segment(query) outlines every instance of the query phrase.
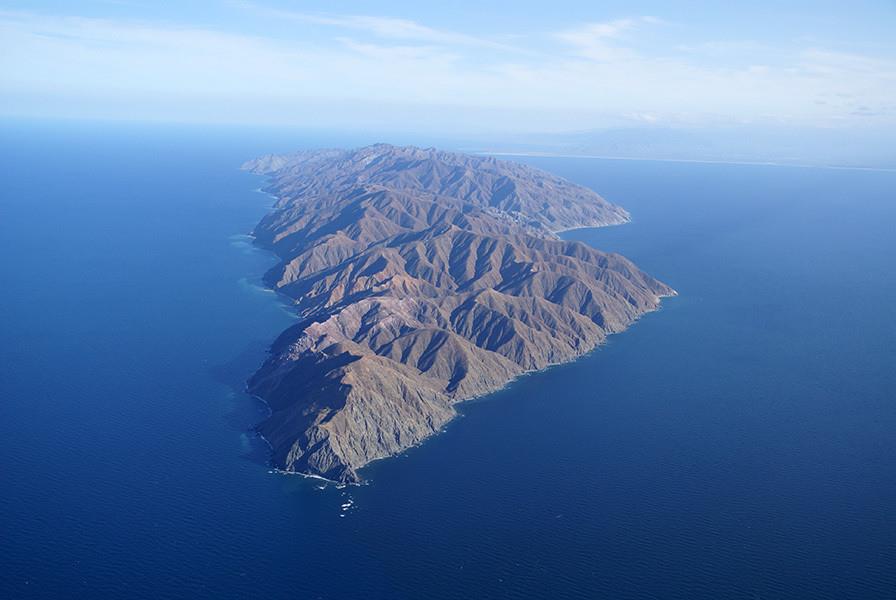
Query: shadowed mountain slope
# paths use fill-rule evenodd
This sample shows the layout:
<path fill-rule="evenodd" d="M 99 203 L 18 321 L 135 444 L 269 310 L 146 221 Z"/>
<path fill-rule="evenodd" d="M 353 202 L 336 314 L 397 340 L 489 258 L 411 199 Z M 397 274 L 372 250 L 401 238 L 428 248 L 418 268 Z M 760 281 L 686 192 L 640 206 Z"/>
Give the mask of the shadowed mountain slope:
<path fill-rule="evenodd" d="M 647 275 L 622 256 L 601 252 L 584 244 L 559 240 L 555 232 L 572 227 L 626 223 L 629 214 L 587 189 L 531 167 L 515 163 L 435 150 L 378 144 L 353 151 L 327 150 L 263 157 L 245 164 L 244 168 L 270 177 L 267 190 L 277 198 L 274 208 L 255 229 L 256 242 L 276 252 L 281 262 L 265 276 L 269 285 L 292 300 L 301 320 L 276 340 L 268 360 L 249 381 L 249 391 L 267 401 L 272 413 L 258 428 L 271 445 L 275 467 L 341 481 L 359 481 L 358 469 L 371 461 L 398 453 L 435 433 L 455 415 L 455 403 L 496 390 L 521 373 L 572 359 L 598 346 L 608 334 L 622 331 L 642 314 L 657 308 L 661 297 L 674 294 L 672 289 Z"/>

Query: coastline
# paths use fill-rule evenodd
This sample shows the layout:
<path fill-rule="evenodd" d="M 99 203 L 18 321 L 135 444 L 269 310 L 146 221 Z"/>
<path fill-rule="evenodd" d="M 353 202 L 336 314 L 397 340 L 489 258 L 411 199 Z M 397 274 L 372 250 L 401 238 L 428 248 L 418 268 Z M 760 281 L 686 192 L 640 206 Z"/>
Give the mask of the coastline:
<path fill-rule="evenodd" d="M 519 370 L 487 376 L 474 385 L 467 395 L 452 397 L 453 391 L 439 390 L 447 410 L 439 415 L 432 413 L 430 424 L 431 429 L 415 424 L 409 439 L 405 438 L 396 444 L 382 444 L 369 455 L 358 458 L 340 456 L 337 463 L 340 470 L 336 472 L 328 466 L 326 470 L 318 471 L 316 465 L 305 460 L 304 464 L 309 470 L 294 469 L 296 459 L 289 459 L 281 466 L 276 455 L 285 453 L 286 444 L 296 443 L 277 439 L 277 446 L 262 433 L 274 412 L 266 397 L 250 390 L 250 381 L 264 368 L 262 364 L 246 383 L 245 392 L 263 402 L 269 414 L 252 428 L 255 434 L 264 440 L 270 451 L 268 464 L 272 473 L 295 474 L 340 485 L 354 484 L 359 485 L 365 481 L 357 472 L 373 462 L 399 455 L 444 431 L 444 427 L 458 416 L 456 407 L 461 404 L 484 398 L 505 389 L 522 377 L 574 362 L 593 352 L 606 343 L 609 336 L 626 330 L 637 322 L 645 314 L 660 311 L 662 299 L 678 296 L 677 291 L 641 272 L 651 282 L 641 293 L 651 290 L 655 294 L 650 302 L 644 296 L 634 310 L 622 312 L 625 317 L 608 326 L 601 323 L 598 329 L 591 334 L 580 333 L 574 345 L 558 347 L 550 352 L 560 359 L 549 363 L 538 365 L 534 368 Z M 601 253 L 595 246 L 572 240 L 565 240 L 560 236 L 566 232 L 581 229 L 593 229 L 630 223 L 632 219 L 626 210 L 619 208 L 614 221 L 596 220 L 557 230 L 549 230 L 557 241 L 580 243 L 594 251 Z M 264 287 L 282 298 L 283 303 L 292 315 L 302 319 L 302 314 L 296 307 L 296 298 L 283 292 L 262 276 Z M 286 201 L 280 193 L 275 193 L 270 174 L 255 172 L 266 178 L 267 183 L 254 190 L 272 198 L 271 212 Z M 281 266 L 285 258 L 275 250 L 275 245 L 261 241 L 256 233 L 260 225 L 256 225 L 249 235 L 254 246 L 271 253 Z M 325 476 L 320 472 L 337 473 L 339 480 Z M 388 418 L 397 418 L 401 413 L 397 410 Z M 401 403 L 401 395 L 392 397 L 395 402 Z M 519 361 L 507 356 L 510 361 L 522 366 Z M 320 316 L 330 313 L 325 308 Z M 336 437 L 336 443 L 341 439 L 354 439 Z M 269 348 L 268 357 L 274 357 Z M 342 431 L 339 436 L 350 435 Z M 601 201 L 605 201 L 590 190 Z M 609 256 L 614 253 L 602 253 Z"/>
<path fill-rule="evenodd" d="M 663 162 L 755 166 L 790 167 L 798 168 L 859 171 L 896 173 L 896 167 L 878 167 L 839 165 L 832 165 L 805 163 L 795 163 L 768 161 L 740 161 L 697 159 L 659 158 L 623 156 L 603 155 L 574 154 L 543 152 L 523 152 L 478 150 L 471 153 L 486 156 L 493 156 L 545 158 L 560 158 L 629 161 Z"/>
<path fill-rule="evenodd" d="M 268 473 L 274 473 L 282 475 L 295 475 L 305 478 L 321 480 L 335 485 L 341 487 L 354 484 L 354 482 L 346 483 L 333 480 L 316 474 L 285 470 L 274 466 L 269 455 L 268 466 L 269 468 Z M 271 443 L 261 432 L 256 425 L 249 429 L 254 435 L 258 439 L 262 440 L 268 447 L 271 454 L 273 451 L 273 447 Z M 258 395 L 250 393 L 247 387 L 244 391 L 245 394 L 261 402 L 267 408 L 270 417 L 273 412 L 268 402 L 262 397 Z M 360 483 L 355 484 L 360 485 Z"/>
<path fill-rule="evenodd" d="M 588 349 L 565 360 L 550 363 L 541 368 L 522 371 L 499 385 L 486 391 L 457 399 L 450 403 L 452 407 L 480 400 L 484 400 L 490 396 L 504 390 L 525 377 L 579 361 L 592 354 L 606 344 L 610 336 L 622 334 L 637 323 L 646 315 L 661 311 L 663 300 L 681 295 L 673 288 L 671 293 L 657 295 L 656 307 L 641 314 L 625 329 L 619 332 L 611 333 Z M 291 471 L 277 467 L 273 461 L 274 448 L 270 441 L 260 432 L 261 421 L 249 430 L 267 445 L 270 451 L 268 461 L 269 473 L 281 475 L 292 475 L 326 482 L 340 488 L 365 485 L 367 481 L 363 479 L 356 481 L 340 481 L 328 478 L 318 474 L 299 471 Z M 373 459 L 359 468 L 363 469 L 375 462 L 398 456 L 429 441 L 445 431 L 445 427 L 463 415 L 456 413 L 436 431 L 414 444 L 389 455 Z M 557 234 L 582 229 L 594 229 L 628 224 L 631 220 L 604 225 L 585 225 L 551 232 Z M 244 393 L 261 402 L 268 411 L 268 417 L 274 413 L 265 397 L 250 392 L 247 384 L 244 389 Z M 279 260 L 279 256 L 273 250 L 255 242 L 258 238 L 252 233 L 248 233 L 257 248 L 268 252 Z M 288 307 L 291 302 L 283 301 L 289 297 L 269 286 L 265 288 L 277 296 L 278 300 Z M 279 197 L 267 192 L 262 192 L 278 201 Z"/>
<path fill-rule="evenodd" d="M 599 229 L 626 225 L 632 223 L 630 216 L 627 220 L 614 223 L 599 224 L 579 225 L 551 231 L 551 232 L 559 237 L 562 234 L 568 232 L 589 229 Z"/>

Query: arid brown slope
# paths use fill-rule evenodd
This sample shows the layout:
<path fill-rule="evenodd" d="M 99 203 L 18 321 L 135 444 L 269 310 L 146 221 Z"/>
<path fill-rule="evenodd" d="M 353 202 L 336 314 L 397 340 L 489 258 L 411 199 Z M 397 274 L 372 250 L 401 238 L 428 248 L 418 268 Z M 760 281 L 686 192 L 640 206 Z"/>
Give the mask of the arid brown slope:
<path fill-rule="evenodd" d="M 330 150 L 263 157 L 243 167 L 270 176 L 268 191 L 278 197 L 274 209 L 255 229 L 258 243 L 275 251 L 282 261 L 266 275 L 267 283 L 294 301 L 301 322 L 283 333 L 273 346 L 270 357 L 249 382 L 250 391 L 266 400 L 273 412 L 258 428 L 273 448 L 273 463 L 281 469 L 345 481 L 358 481 L 357 469 L 373 460 L 393 455 L 435 433 L 455 415 L 454 403 L 496 390 L 521 373 L 572 359 L 596 347 L 608 334 L 621 331 L 674 290 L 646 275 L 621 255 L 603 253 L 581 243 L 560 241 L 553 232 L 576 226 L 598 226 L 627 222 L 628 214 L 591 191 L 538 170 L 515 163 L 439 151 L 379 144 L 353 151 Z"/>

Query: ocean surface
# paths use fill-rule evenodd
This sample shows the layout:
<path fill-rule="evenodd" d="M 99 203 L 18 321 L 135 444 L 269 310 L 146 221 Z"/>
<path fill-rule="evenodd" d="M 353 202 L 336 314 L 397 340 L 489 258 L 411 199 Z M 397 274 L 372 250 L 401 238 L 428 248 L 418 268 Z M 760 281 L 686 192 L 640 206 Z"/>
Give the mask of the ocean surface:
<path fill-rule="evenodd" d="M 581 361 L 524 377 L 499 393 L 468 404 L 443 434 L 397 458 L 375 463 L 365 470 L 369 485 L 345 488 L 268 472 L 264 448 L 247 433 L 264 409 L 241 392 L 244 379 L 262 362 L 267 344 L 293 320 L 281 301 L 258 284 L 273 260 L 245 235 L 270 206 L 259 179 L 236 170 L 241 162 L 259 153 L 345 142 L 334 137 L 164 127 L 4 124 L 0 146 L 3 167 L 0 228 L 0 598 L 468 598 L 893 599 L 896 587 L 896 173 L 785 167 L 557 158 L 518 158 L 597 190 L 633 213 L 631 225 L 567 233 L 568 237 L 626 255 L 681 294 Z"/>

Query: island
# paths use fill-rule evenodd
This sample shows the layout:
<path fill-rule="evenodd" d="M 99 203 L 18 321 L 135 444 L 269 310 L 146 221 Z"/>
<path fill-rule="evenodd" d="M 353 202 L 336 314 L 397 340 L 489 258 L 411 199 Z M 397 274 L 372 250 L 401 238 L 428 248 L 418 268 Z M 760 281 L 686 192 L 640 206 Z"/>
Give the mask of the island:
<path fill-rule="evenodd" d="M 498 159 L 437 150 L 379 144 L 352 150 L 324 150 L 265 156 L 245 163 L 242 168 L 269 178 L 264 190 L 276 198 L 273 208 L 254 229 L 255 243 L 274 252 L 280 262 L 265 275 L 265 283 L 293 303 L 299 320 L 273 343 L 268 359 L 249 380 L 247 390 L 268 404 L 270 414 L 256 429 L 270 445 L 272 465 L 280 470 L 345 482 L 360 482 L 359 469 L 372 461 L 395 455 L 435 434 L 456 415 L 456 404 L 498 390 L 519 375 L 577 358 L 602 343 L 609 334 L 621 332 L 676 291 L 643 272 L 622 255 L 602 252 L 581 242 L 560 240 L 557 233 L 571 228 L 615 225 L 629 222 L 629 213 L 590 190 L 530 166 Z"/>

